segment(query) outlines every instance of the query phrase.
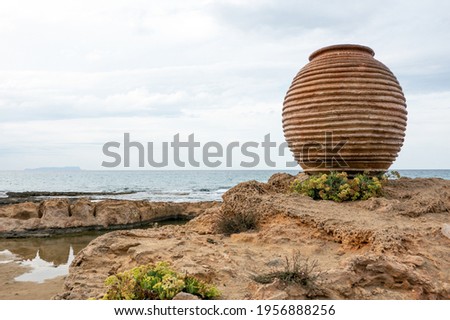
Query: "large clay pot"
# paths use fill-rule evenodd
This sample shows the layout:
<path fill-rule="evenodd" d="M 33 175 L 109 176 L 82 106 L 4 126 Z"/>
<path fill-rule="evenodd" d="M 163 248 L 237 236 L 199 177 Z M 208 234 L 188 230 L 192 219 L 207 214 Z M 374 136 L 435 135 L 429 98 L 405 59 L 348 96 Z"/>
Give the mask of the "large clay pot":
<path fill-rule="evenodd" d="M 298 72 L 291 85 L 284 100 L 283 113 L 283 128 L 286 140 L 295 158 L 306 172 L 312 173 L 316 172 L 345 171 L 351 173 L 367 171 L 372 172 L 386 171 L 397 157 L 404 140 L 407 116 L 405 99 L 401 88 L 395 76 L 385 65 L 373 58 L 375 52 L 368 47 L 357 45 L 335 45 L 316 50 L 309 58 L 310 62 Z"/>

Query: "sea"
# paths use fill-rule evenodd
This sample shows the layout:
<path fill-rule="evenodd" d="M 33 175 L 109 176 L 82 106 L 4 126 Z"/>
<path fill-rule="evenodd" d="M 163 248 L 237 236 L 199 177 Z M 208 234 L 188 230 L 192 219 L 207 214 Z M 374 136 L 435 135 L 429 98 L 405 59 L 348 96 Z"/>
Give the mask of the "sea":
<path fill-rule="evenodd" d="M 0 171 L 0 197 L 7 197 L 6 191 L 21 192 L 29 191 L 50 192 L 110 192 L 119 193 L 126 192 L 127 194 L 90 197 L 98 200 L 106 198 L 137 200 L 166 201 L 179 202 L 183 201 L 192 202 L 216 200 L 220 202 L 222 194 L 240 182 L 252 180 L 266 182 L 272 174 L 279 172 L 284 172 L 296 175 L 298 170 L 285 171 L 275 170 L 190 170 L 156 171 L 152 170 L 146 171 L 92 171 L 86 170 L 32 171 Z M 413 178 L 420 177 L 436 177 L 450 180 L 450 170 L 397 170 L 401 176 Z"/>

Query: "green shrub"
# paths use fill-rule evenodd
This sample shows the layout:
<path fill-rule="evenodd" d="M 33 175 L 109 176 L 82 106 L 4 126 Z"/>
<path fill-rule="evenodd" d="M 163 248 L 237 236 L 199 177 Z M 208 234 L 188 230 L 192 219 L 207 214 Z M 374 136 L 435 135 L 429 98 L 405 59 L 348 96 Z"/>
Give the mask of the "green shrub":
<path fill-rule="evenodd" d="M 298 193 L 309 196 L 314 199 L 331 200 L 338 202 L 347 201 L 364 200 L 382 195 L 382 181 L 387 178 L 383 177 L 381 178 L 374 176 L 370 176 L 366 174 L 358 174 L 353 178 L 351 180 L 345 172 L 338 173 L 336 172 L 332 172 L 328 174 L 324 174 L 314 175 L 303 181 L 297 180 L 294 181 L 291 187 L 292 191 Z"/>
<path fill-rule="evenodd" d="M 171 299 L 180 292 L 184 292 L 199 296 L 203 299 L 212 299 L 221 295 L 216 287 L 199 280 L 194 277 L 178 273 L 171 269 L 169 263 L 165 262 L 160 262 L 154 265 L 153 264 L 143 265 L 121 273 L 108 277 L 105 282 L 109 289 L 102 299 L 107 300 L 136 300 L 157 299 L 166 300 Z"/>

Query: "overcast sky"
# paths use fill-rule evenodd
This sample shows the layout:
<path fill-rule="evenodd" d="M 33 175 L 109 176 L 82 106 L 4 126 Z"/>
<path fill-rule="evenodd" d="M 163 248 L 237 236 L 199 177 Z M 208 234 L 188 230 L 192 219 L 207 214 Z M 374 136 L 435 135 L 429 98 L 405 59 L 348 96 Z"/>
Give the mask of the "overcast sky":
<path fill-rule="evenodd" d="M 408 107 L 408 125 L 405 143 L 394 168 L 450 168 L 450 1 L 306 1 L 292 0 L 200 1 L 96 0 L 82 1 L 52 0 L 28 1 L 0 1 L 0 166 L 0 170 L 20 169 L 46 166 L 79 166 L 85 169 L 100 169 L 102 161 L 107 160 L 102 152 L 102 145 L 108 141 L 123 141 L 123 132 L 130 132 L 132 139 L 143 143 L 150 141 L 171 141 L 174 134 L 179 133 L 184 140 L 192 132 L 199 142 L 262 141 L 265 134 L 270 133 L 273 140 L 284 141 L 281 125 L 281 112 L 284 96 L 295 74 L 308 60 L 309 54 L 320 47 L 341 43 L 364 44 L 374 49 L 376 58 L 388 66 L 397 77 L 404 90 Z"/>

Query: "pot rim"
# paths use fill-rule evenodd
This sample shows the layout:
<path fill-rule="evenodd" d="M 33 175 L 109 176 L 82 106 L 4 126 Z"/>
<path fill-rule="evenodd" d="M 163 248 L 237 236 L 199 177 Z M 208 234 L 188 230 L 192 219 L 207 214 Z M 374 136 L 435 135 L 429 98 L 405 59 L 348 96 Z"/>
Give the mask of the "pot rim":
<path fill-rule="evenodd" d="M 309 57 L 309 61 L 311 61 L 318 56 L 324 53 L 325 52 L 336 50 L 356 50 L 363 51 L 370 54 L 371 56 L 375 56 L 375 52 L 369 47 L 363 45 L 353 44 L 339 44 L 335 45 L 332 45 L 321 48 L 313 52 Z"/>

